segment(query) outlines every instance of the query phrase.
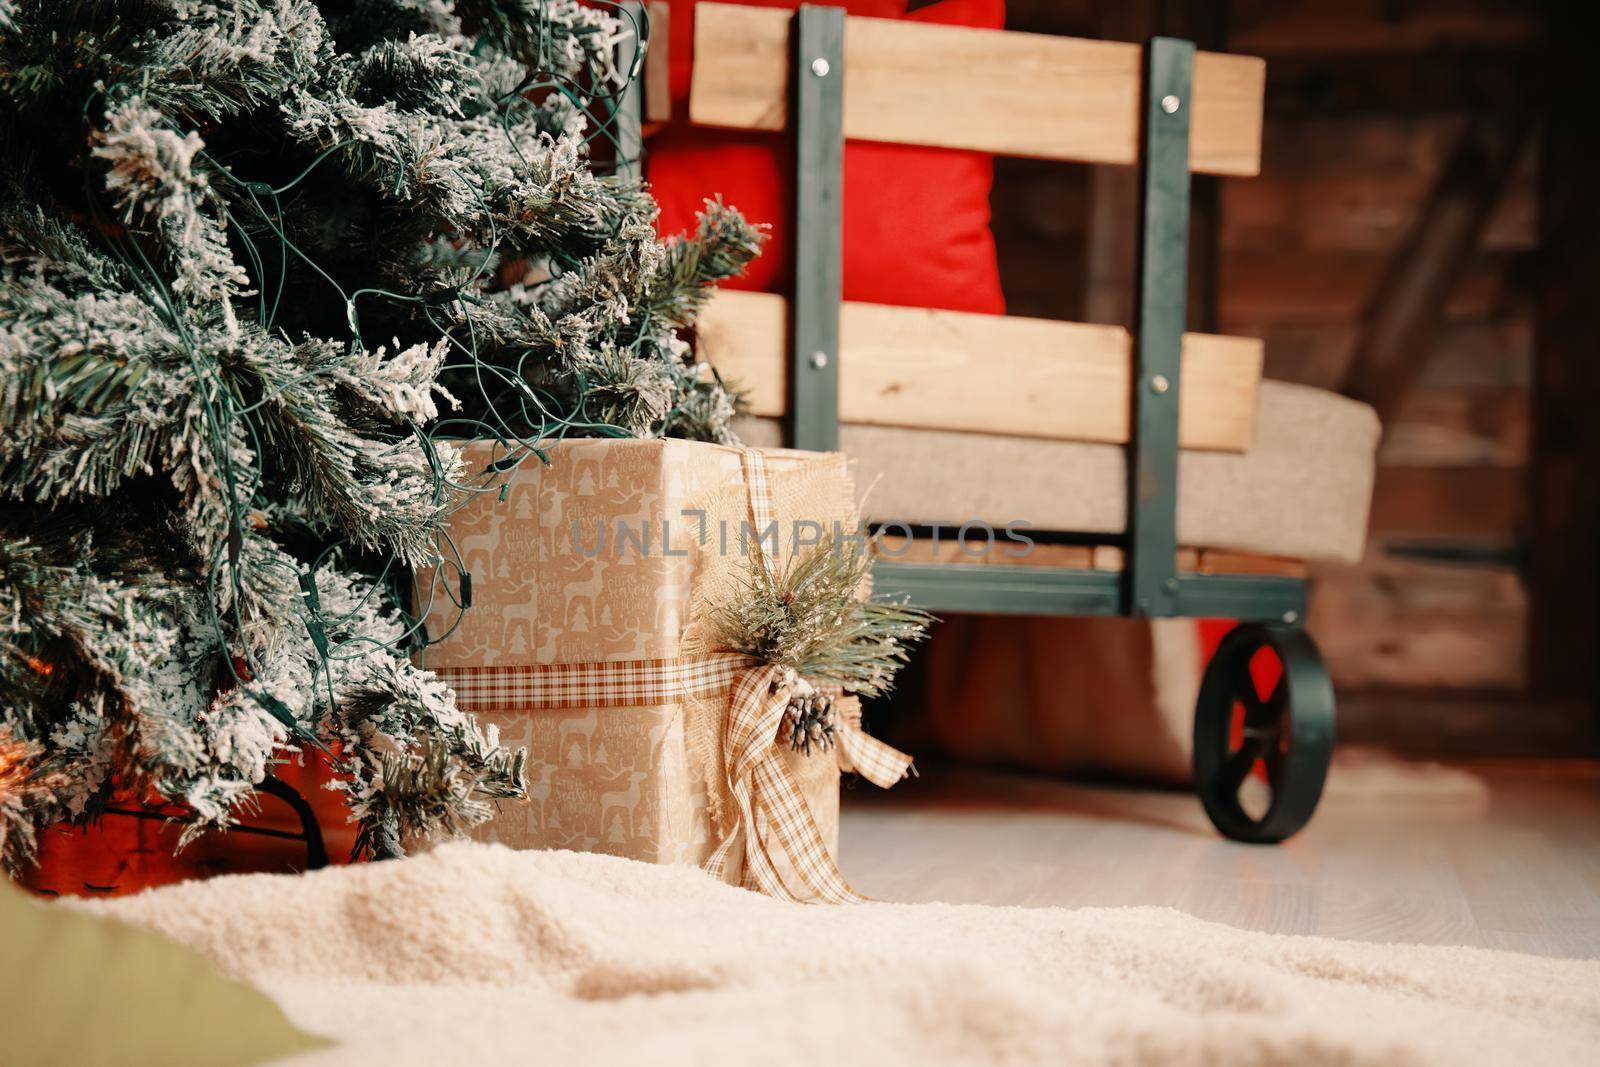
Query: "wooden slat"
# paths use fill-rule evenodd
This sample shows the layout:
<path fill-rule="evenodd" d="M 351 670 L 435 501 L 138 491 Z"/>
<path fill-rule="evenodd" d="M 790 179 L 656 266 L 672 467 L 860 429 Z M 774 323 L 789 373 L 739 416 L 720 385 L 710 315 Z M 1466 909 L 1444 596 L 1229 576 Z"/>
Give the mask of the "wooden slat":
<path fill-rule="evenodd" d="M 1526 472 L 1511 468 L 1470 467 L 1378 467 L 1368 529 L 1376 536 L 1404 539 L 1465 539 L 1512 545 L 1522 533 L 1528 513 Z"/>
<path fill-rule="evenodd" d="M 1323 565 L 1309 607 L 1307 625 L 1316 636 L 1336 685 L 1346 689 L 1414 687 L 1446 691 L 1478 690 L 1521 691 L 1526 681 L 1526 643 L 1523 632 L 1528 618 L 1528 593 L 1517 573 L 1510 567 L 1467 566 L 1409 559 L 1386 552 L 1374 543 L 1358 565 Z"/>
<path fill-rule="evenodd" d="M 849 138 L 985 151 L 997 154 L 1124 165 L 1137 163 L 1142 48 L 1125 43 L 853 17 L 846 23 L 844 127 Z M 695 54 L 690 111 L 695 124 L 776 131 L 787 124 L 790 11 L 703 2 L 696 7 Z M 1265 65 L 1259 58 L 1202 52 L 1196 55 L 1190 157 L 1195 172 L 1249 176 L 1259 172 Z"/>
<path fill-rule="evenodd" d="M 1531 404 L 1527 390 L 1515 388 L 1425 388 L 1419 383 L 1400 405 L 1392 419 L 1386 423 L 1378 461 L 1385 466 L 1419 466 L 1520 468 L 1528 465 Z"/>
<path fill-rule="evenodd" d="M 1279 557 L 1257 555 L 1210 549 L 1198 550 L 1194 572 L 1206 575 L 1252 575 L 1301 578 L 1308 577 L 1309 569 L 1304 561 Z M 1180 554 L 1179 571 L 1186 570 Z"/>
<path fill-rule="evenodd" d="M 1130 333 L 1120 327 L 845 302 L 841 313 L 840 418 L 847 423 L 999 433 L 1054 439 L 1124 443 L 1128 440 L 1132 351 Z M 1185 334 L 1179 443 L 1190 450 L 1243 451 L 1252 443 L 1263 352 L 1256 339 Z M 702 314 L 699 327 L 699 355 L 746 391 L 753 414 L 778 417 L 786 412 L 786 301 L 780 295 L 721 291 Z"/>
<path fill-rule="evenodd" d="M 1407 10 L 1429 5 L 1354 4 L 1341 0 L 1317 10 L 1305 4 L 1276 4 L 1274 13 L 1254 24 L 1236 25 L 1232 35 L 1240 46 L 1271 55 L 1302 55 L 1325 62 L 1336 56 L 1408 55 L 1415 60 L 1469 54 L 1475 63 L 1483 62 L 1483 53 L 1525 50 L 1539 41 L 1543 31 L 1539 15 L 1533 12 L 1460 9 L 1471 5 L 1433 5 L 1446 10 Z"/>
<path fill-rule="evenodd" d="M 1532 116 L 1517 115 L 1474 123 L 1464 132 L 1431 193 L 1410 239 L 1396 252 L 1373 305 L 1366 310 L 1366 323 L 1352 356 L 1343 392 L 1371 404 L 1386 425 L 1424 365 L 1447 298 L 1464 274 L 1494 210 L 1514 174 L 1532 124 Z"/>
<path fill-rule="evenodd" d="M 1115 545 L 1095 545 L 1092 550 L 1092 568 L 1100 571 L 1119 572 L 1125 570 L 1126 556 L 1123 548 Z M 1176 553 L 1175 569 L 1181 572 L 1193 573 L 1199 570 L 1200 553 L 1197 549 L 1180 547 Z"/>
<path fill-rule="evenodd" d="M 1252 331 L 1282 324 L 1342 324 L 1362 321 L 1381 288 L 1388 257 L 1379 253 L 1326 252 L 1291 246 L 1280 251 L 1231 253 L 1224 258 L 1219 276 L 1220 320 L 1224 328 L 1243 328 L 1232 323 L 1248 323 Z M 1479 252 L 1445 303 L 1443 313 L 1448 320 L 1485 319 L 1501 314 L 1516 297 L 1507 277 L 1516 257 Z"/>
<path fill-rule="evenodd" d="M 1093 548 L 1092 565 L 1095 570 L 1118 572 L 1122 571 L 1124 566 L 1124 552 L 1119 546 L 1100 545 Z"/>
<path fill-rule="evenodd" d="M 647 124 L 665 123 L 671 119 L 670 62 L 670 7 L 666 0 L 653 0 L 647 5 L 650 24 L 650 40 L 643 71 L 645 82 L 645 120 Z"/>

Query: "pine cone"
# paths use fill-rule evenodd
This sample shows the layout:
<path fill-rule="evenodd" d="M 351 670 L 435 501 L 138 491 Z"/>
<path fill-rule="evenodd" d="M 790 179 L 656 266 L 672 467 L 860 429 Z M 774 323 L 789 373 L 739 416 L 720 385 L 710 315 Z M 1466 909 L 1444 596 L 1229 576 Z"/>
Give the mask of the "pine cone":
<path fill-rule="evenodd" d="M 822 751 L 830 750 L 834 743 L 834 705 L 831 697 L 817 693 L 792 698 L 785 711 L 785 720 L 790 748 L 809 756 L 814 747 Z"/>

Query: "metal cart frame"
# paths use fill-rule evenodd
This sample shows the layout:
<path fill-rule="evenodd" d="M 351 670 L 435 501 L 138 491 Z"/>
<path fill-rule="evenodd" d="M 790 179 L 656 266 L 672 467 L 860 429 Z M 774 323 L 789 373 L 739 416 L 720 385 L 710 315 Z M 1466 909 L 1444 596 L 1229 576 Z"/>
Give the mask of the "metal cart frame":
<path fill-rule="evenodd" d="M 982 567 L 880 560 L 874 564 L 874 586 L 934 611 L 1039 615 L 1231 618 L 1241 623 L 1225 637 L 1203 679 L 1195 720 L 1194 776 L 1205 810 L 1221 833 L 1240 841 L 1274 843 L 1294 834 L 1310 818 L 1320 796 L 1333 745 L 1335 704 L 1331 681 L 1312 641 L 1299 626 L 1305 613 L 1306 581 L 1294 577 L 1178 573 L 1176 523 L 1181 338 L 1185 329 L 1190 198 L 1189 142 L 1194 44 L 1158 36 L 1145 48 L 1133 404 L 1128 460 L 1127 532 L 1119 539 L 1126 565 L 1121 571 L 988 565 Z M 839 330 L 842 289 L 841 227 L 845 12 L 838 8 L 802 4 L 792 22 L 792 131 L 796 146 L 795 279 L 790 321 L 789 442 L 796 448 L 829 451 L 839 449 Z M 1259 762 L 1272 791 L 1271 805 L 1258 815 L 1245 812 L 1238 792 Z M 1262 649 L 1271 649 L 1283 667 L 1273 692 L 1263 697 L 1252 678 L 1251 663 Z"/>

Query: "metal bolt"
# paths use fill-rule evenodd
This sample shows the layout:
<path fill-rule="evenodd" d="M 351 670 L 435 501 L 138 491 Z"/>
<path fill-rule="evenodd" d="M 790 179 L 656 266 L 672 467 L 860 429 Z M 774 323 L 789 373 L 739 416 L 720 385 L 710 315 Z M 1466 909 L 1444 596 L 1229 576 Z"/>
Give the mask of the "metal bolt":
<path fill-rule="evenodd" d="M 826 77 L 829 73 L 831 69 L 829 62 L 825 58 L 819 57 L 813 60 L 810 66 L 812 73 L 819 78 Z"/>
<path fill-rule="evenodd" d="M 810 358 L 810 365 L 814 368 L 819 370 L 825 368 L 828 364 L 829 358 L 826 352 L 820 350 L 813 353 Z"/>
<path fill-rule="evenodd" d="M 1282 617 L 1282 621 L 1287 624 L 1293 624 L 1298 621 L 1299 616 L 1297 612 L 1293 610 L 1288 610 L 1283 613 Z"/>
<path fill-rule="evenodd" d="M 1179 109 L 1181 104 L 1180 98 L 1174 94 L 1168 94 L 1163 97 L 1160 103 L 1163 111 L 1168 114 L 1176 113 Z"/>
<path fill-rule="evenodd" d="M 1150 378 L 1149 385 L 1152 391 L 1158 394 L 1163 394 L 1167 393 L 1170 387 L 1170 383 L 1167 377 L 1161 374 L 1155 374 Z"/>

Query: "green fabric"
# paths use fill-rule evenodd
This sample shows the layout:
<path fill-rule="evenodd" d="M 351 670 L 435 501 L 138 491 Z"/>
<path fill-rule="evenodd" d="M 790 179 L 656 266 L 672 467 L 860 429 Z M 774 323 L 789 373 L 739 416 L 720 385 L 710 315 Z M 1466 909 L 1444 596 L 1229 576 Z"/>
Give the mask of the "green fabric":
<path fill-rule="evenodd" d="M 266 1062 L 328 1044 L 295 1028 L 272 1000 L 249 986 L 223 976 L 202 956 L 161 936 L 57 905 L 36 902 L 0 879 L 0 1064 L 94 1066 L 100 1064 L 228 1067 Z"/>

